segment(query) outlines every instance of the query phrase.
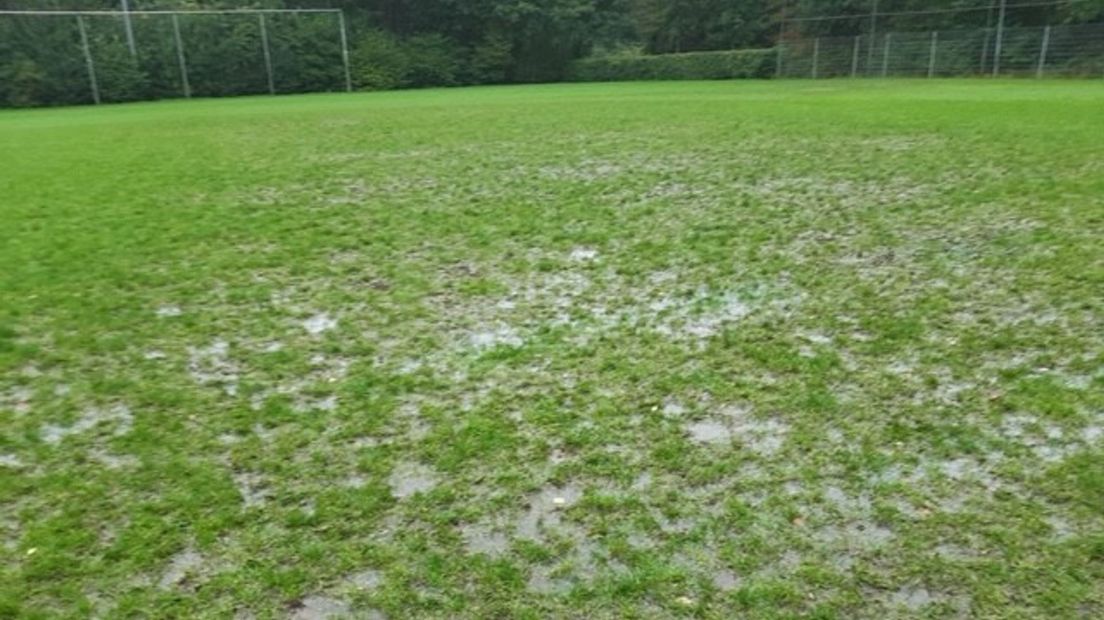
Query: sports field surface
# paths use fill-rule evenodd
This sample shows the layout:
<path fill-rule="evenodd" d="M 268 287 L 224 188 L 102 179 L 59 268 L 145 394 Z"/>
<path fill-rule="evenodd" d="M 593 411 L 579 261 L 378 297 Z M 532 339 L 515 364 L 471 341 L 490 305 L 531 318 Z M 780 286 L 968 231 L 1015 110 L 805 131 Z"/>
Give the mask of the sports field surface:
<path fill-rule="evenodd" d="M 934 80 L 557 85 L 158 103 L 0 113 L 0 617 L 31 618 L 1097 618 L 1104 617 L 1104 82 Z"/>

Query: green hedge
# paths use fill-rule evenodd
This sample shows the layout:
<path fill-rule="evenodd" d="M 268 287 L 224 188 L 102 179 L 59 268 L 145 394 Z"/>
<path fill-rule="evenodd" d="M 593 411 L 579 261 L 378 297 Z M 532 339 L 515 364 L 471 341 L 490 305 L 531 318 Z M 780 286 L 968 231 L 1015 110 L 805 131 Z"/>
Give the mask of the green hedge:
<path fill-rule="evenodd" d="M 569 78 L 576 81 L 670 80 L 686 79 L 691 80 L 746 78 L 763 78 L 773 74 L 776 60 L 776 51 L 772 49 L 755 49 L 751 50 L 720 51 L 653 55 L 621 55 L 584 58 L 573 63 L 569 72 Z"/>

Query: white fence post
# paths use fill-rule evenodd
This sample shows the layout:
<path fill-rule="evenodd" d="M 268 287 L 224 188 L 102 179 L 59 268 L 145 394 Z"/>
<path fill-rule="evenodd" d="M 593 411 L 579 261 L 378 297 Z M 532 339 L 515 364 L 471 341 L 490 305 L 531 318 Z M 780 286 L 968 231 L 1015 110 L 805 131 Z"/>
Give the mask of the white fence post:
<path fill-rule="evenodd" d="M 263 51 L 269 94 L 275 95 L 274 79 L 271 56 L 265 17 L 264 13 L 258 14 Z"/>
<path fill-rule="evenodd" d="M 186 98 L 191 98 L 191 90 L 188 75 L 186 60 L 177 14 L 172 14 L 171 19 L 173 30 L 178 63 L 181 76 L 183 92 Z"/>
<path fill-rule="evenodd" d="M 1036 77 L 1038 78 L 1042 78 L 1044 74 L 1050 39 L 1051 30 L 1051 26 L 1047 25 L 1044 29 L 1042 42 Z"/>
<path fill-rule="evenodd" d="M 885 36 L 882 70 L 882 78 L 887 77 L 891 45 L 891 33 L 887 33 Z"/>
<path fill-rule="evenodd" d="M 81 43 L 83 53 L 89 78 L 91 91 L 94 103 L 98 105 L 101 101 L 98 83 L 96 75 L 94 63 L 91 53 L 85 24 L 83 16 L 78 14 L 77 20 Z"/>
<path fill-rule="evenodd" d="M 137 58 L 137 52 L 135 40 L 128 2 L 128 0 L 121 0 L 121 5 L 125 36 L 130 54 L 133 60 Z"/>
<path fill-rule="evenodd" d="M 857 35 L 854 40 L 851 69 L 851 77 L 853 78 L 857 77 L 860 43 L 861 39 L 861 35 Z"/>
<path fill-rule="evenodd" d="M 818 76 L 818 64 L 819 60 L 820 38 L 818 37 L 814 39 L 814 46 L 812 63 L 811 72 L 811 77 L 815 80 Z"/>
<path fill-rule="evenodd" d="M 996 36 L 993 64 L 993 77 L 999 77 L 1003 42 L 1007 0 L 1001 0 Z"/>
<path fill-rule="evenodd" d="M 929 58 L 928 77 L 929 79 L 934 76 L 936 63 L 938 38 L 938 31 L 933 31 L 931 35 L 931 41 Z"/>
<path fill-rule="evenodd" d="M 340 38 L 341 42 L 346 92 L 353 92 L 352 84 L 348 46 L 346 24 L 343 9 L 338 12 L 341 35 Z"/>

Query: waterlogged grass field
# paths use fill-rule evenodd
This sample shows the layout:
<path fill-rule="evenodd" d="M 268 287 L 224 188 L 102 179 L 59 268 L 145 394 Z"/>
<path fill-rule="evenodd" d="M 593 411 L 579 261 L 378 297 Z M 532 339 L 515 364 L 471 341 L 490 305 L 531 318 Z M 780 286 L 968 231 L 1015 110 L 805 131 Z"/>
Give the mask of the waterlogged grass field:
<path fill-rule="evenodd" d="M 32 618 L 676 618 L 1100 618 L 1104 606 L 1104 83 L 972 81 L 568 85 L 162 103 L 0 113 L 0 616 Z"/>

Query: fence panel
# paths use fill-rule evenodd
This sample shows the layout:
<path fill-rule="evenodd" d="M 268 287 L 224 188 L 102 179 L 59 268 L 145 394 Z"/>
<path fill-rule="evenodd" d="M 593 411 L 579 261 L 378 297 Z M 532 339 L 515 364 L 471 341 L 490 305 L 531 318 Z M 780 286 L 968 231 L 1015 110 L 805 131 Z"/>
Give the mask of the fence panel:
<path fill-rule="evenodd" d="M 290 92 L 342 91 L 349 88 L 343 44 L 345 35 L 341 13 L 332 9 L 195 10 L 179 11 L 134 11 L 129 14 L 135 44 L 131 47 L 122 13 L 106 11 L 0 11 L 0 107 L 123 101 L 195 96 L 205 97 Z"/>
<path fill-rule="evenodd" d="M 869 77 L 937 77 L 993 75 L 996 62 L 997 40 L 995 29 L 959 29 L 921 32 L 889 32 L 877 35 L 872 42 L 869 36 L 805 38 L 787 41 L 782 50 L 779 77 L 798 78 Z M 1004 29 L 1000 48 L 999 75 L 1007 77 L 1084 76 L 1104 76 L 1104 23 L 1083 25 Z"/>

